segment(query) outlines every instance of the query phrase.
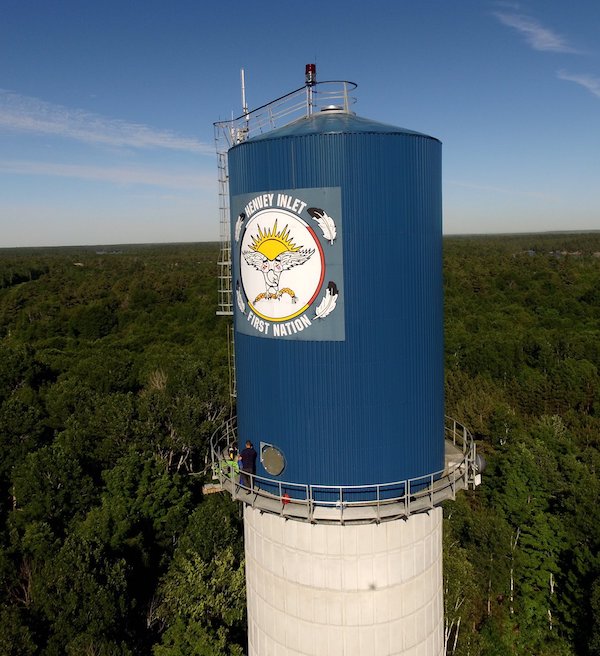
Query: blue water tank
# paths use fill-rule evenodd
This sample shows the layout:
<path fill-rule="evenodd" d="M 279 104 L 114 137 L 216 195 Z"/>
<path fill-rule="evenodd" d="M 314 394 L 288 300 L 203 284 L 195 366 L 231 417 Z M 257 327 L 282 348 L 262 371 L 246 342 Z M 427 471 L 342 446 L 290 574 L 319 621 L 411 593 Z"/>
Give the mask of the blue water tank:
<path fill-rule="evenodd" d="M 283 454 L 283 460 L 259 462 L 257 474 L 296 483 L 331 485 L 358 485 L 398 481 L 439 472 L 444 468 L 444 451 L 441 142 L 429 136 L 335 111 L 321 112 L 232 147 L 228 155 L 230 187 L 238 430 L 241 445 L 248 439 L 265 453 Z"/>

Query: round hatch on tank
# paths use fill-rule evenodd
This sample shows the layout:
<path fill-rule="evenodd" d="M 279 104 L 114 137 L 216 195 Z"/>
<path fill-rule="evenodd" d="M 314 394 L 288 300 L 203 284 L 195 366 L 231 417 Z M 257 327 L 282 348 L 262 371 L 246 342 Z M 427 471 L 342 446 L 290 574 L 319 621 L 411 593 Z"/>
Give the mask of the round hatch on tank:
<path fill-rule="evenodd" d="M 285 458 L 282 451 L 277 447 L 271 444 L 261 443 L 261 461 L 266 471 L 270 474 L 276 476 L 280 475 L 285 468 L 286 464 Z"/>

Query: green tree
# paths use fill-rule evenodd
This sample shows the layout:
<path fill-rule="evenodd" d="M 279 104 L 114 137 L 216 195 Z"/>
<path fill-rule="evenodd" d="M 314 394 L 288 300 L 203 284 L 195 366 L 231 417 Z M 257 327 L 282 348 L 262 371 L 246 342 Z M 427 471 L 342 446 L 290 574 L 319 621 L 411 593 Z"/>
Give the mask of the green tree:
<path fill-rule="evenodd" d="M 56 536 L 62 536 L 71 520 L 76 517 L 82 517 L 97 497 L 92 479 L 83 470 L 78 460 L 69 454 L 59 444 L 52 444 L 27 455 L 23 461 L 15 469 L 13 477 L 14 502 L 16 510 L 11 516 L 11 523 L 21 529 L 31 522 L 45 522 Z"/>
<path fill-rule="evenodd" d="M 158 614 L 169 625 L 164 634 L 160 645 L 154 648 L 155 656 L 195 655 L 210 656 L 243 656 L 242 646 L 235 641 L 235 635 L 245 617 L 244 562 L 236 559 L 232 547 L 228 547 L 208 563 L 196 552 L 178 550 L 160 589 L 162 601 Z"/>

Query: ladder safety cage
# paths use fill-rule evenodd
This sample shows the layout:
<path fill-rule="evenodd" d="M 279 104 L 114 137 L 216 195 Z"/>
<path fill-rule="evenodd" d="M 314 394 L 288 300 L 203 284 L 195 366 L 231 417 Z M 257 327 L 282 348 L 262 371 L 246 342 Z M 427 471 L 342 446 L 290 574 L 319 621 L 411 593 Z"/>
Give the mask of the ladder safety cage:
<path fill-rule="evenodd" d="M 310 116 L 316 108 L 336 104 L 347 114 L 357 99 L 349 94 L 358 86 L 353 82 L 337 80 L 318 82 L 307 80 L 306 85 L 297 89 L 251 111 L 247 111 L 245 104 L 245 89 L 243 85 L 243 96 L 244 114 L 231 120 L 214 122 L 215 145 L 217 157 L 220 235 L 220 252 L 218 262 L 218 308 L 216 314 L 229 317 L 233 315 L 233 299 L 229 187 L 228 154 L 229 148 L 254 136 L 288 124 L 297 119 Z M 228 337 L 230 379 L 230 395 L 236 397 L 235 369 L 233 343 L 233 327 L 230 325 Z"/>

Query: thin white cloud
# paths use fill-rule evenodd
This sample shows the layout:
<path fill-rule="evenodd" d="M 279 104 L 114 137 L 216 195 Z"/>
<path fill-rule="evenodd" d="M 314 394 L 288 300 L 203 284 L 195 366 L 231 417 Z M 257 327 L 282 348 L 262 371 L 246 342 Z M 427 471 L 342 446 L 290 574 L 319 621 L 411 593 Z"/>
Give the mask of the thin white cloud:
<path fill-rule="evenodd" d="M 557 73 L 557 77 L 560 79 L 573 82 L 578 84 L 597 97 L 600 98 L 600 78 L 587 74 L 572 74 L 560 69 Z"/>
<path fill-rule="evenodd" d="M 179 174 L 140 168 L 106 167 L 66 164 L 60 164 L 22 160 L 0 160 L 0 173 L 8 174 L 53 176 L 111 183 L 118 185 L 132 185 L 137 184 L 183 190 L 213 190 L 216 183 L 212 176 L 185 173 Z"/>
<path fill-rule="evenodd" d="M 552 52 L 577 54 L 579 51 L 569 44 L 565 38 L 550 29 L 543 26 L 533 18 L 520 14 L 500 12 L 494 12 L 494 15 L 501 23 L 514 29 L 524 36 L 528 44 L 535 50 Z"/>
<path fill-rule="evenodd" d="M 90 144 L 145 149 L 157 148 L 214 155 L 214 148 L 195 139 L 181 136 L 169 131 L 156 130 L 143 124 L 130 123 L 122 120 L 109 118 L 83 110 L 70 108 L 46 102 L 39 99 L 0 89 L 0 127 L 13 131 L 53 136 L 67 138 Z"/>

